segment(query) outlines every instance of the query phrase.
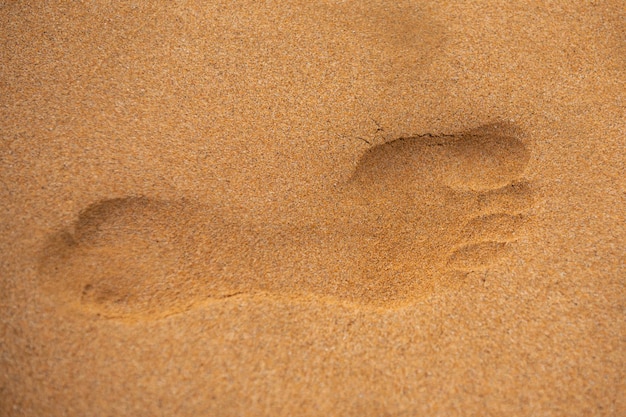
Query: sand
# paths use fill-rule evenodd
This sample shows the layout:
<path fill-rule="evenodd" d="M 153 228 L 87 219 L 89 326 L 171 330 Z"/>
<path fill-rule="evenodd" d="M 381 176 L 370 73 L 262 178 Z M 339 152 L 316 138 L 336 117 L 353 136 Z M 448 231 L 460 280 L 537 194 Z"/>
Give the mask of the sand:
<path fill-rule="evenodd" d="M 341 416 L 492 415 L 617 416 L 626 414 L 625 277 L 626 213 L 624 86 L 624 11 L 620 2 L 506 2 L 354 1 L 115 3 L 1 3 L 0 284 L 0 416 L 191 416 L 264 415 Z"/>

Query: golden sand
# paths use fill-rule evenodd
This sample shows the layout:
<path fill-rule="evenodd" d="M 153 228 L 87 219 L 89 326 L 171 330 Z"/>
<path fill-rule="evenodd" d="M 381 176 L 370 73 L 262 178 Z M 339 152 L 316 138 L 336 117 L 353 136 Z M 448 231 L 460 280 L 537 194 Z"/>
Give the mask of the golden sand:
<path fill-rule="evenodd" d="M 434 415 L 622 415 L 626 412 L 624 303 L 626 224 L 624 69 L 626 63 L 624 13 L 620 2 L 537 2 L 301 1 L 280 2 L 16 3 L 0 4 L 1 61 L 0 226 L 0 416 L 11 416 Z"/>

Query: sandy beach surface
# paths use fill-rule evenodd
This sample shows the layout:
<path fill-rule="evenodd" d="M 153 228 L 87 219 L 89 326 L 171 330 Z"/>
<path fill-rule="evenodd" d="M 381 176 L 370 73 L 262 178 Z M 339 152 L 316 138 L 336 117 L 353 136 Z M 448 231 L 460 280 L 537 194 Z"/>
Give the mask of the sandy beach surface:
<path fill-rule="evenodd" d="M 626 414 L 626 246 L 625 11 L 621 1 L 469 2 L 437 1 L 188 1 L 166 2 L 0 2 L 0 416 L 622 416 Z"/>

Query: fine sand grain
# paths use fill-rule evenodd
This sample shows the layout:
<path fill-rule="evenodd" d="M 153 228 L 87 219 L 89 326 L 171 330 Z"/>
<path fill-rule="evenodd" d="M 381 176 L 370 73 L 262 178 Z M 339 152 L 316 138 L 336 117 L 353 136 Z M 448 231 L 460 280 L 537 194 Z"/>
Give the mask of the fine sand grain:
<path fill-rule="evenodd" d="M 344 416 L 491 415 L 620 416 L 626 413 L 625 355 L 626 201 L 624 90 L 626 55 L 623 5 L 618 2 L 506 2 L 362 1 L 204 2 L 194 0 L 178 2 L 0 2 L 0 135 L 0 416 L 198 416 L 263 415 Z"/>

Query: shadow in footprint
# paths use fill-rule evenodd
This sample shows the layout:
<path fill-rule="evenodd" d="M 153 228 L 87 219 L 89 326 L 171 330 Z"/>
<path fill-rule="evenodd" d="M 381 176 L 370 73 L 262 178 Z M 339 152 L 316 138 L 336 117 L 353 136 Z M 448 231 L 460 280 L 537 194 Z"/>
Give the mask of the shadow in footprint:
<path fill-rule="evenodd" d="M 398 139 L 372 148 L 363 155 L 351 179 L 324 203 L 317 217 L 300 223 L 248 224 L 227 221 L 208 207 L 186 201 L 162 201 L 141 197 L 118 198 L 100 201 L 86 208 L 71 226 L 51 236 L 42 253 L 39 268 L 42 288 L 67 307 L 112 318 L 156 318 L 184 311 L 201 302 L 243 294 L 261 294 L 292 298 L 312 295 L 320 299 L 346 301 L 361 306 L 391 308 L 421 299 L 439 289 L 458 286 L 468 272 L 485 268 L 506 254 L 527 219 L 525 214 L 533 202 L 530 185 L 520 180 L 530 154 L 512 126 L 495 124 L 452 135 L 423 135 Z"/>

